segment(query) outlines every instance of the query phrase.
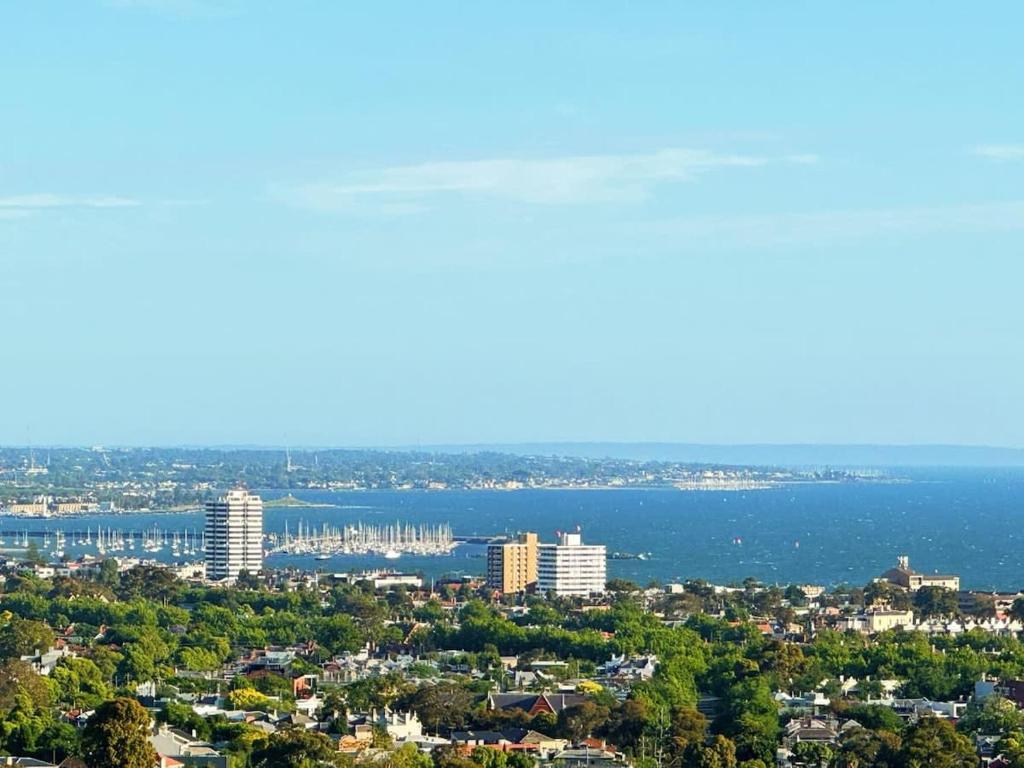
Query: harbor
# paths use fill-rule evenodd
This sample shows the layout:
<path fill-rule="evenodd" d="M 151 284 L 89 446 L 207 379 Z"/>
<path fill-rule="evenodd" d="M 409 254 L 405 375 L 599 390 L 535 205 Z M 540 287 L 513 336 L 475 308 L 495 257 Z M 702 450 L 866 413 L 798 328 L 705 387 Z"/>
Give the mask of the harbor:
<path fill-rule="evenodd" d="M 293 555 L 325 560 L 335 557 L 366 555 L 395 559 L 403 555 L 432 557 L 450 555 L 459 544 L 501 540 L 499 536 L 455 536 L 449 524 L 415 525 L 399 521 L 393 524 L 378 525 L 356 522 L 336 527 L 325 522 L 318 527 L 300 519 L 292 528 L 286 520 L 283 531 L 266 532 L 263 537 L 263 549 L 267 556 Z M 0 530 L 0 551 L 26 550 L 33 545 L 43 554 L 58 559 L 66 555 L 87 553 L 100 555 L 132 553 L 139 557 L 150 556 L 162 560 L 194 557 L 206 553 L 206 530 L 201 525 L 172 528 L 155 525 L 140 530 L 98 525 L 79 529 L 27 527 L 22 530 Z"/>
<path fill-rule="evenodd" d="M 270 533 L 267 537 L 267 555 L 312 555 L 318 559 L 327 559 L 334 556 L 376 554 L 393 560 L 404 554 L 428 556 L 448 555 L 459 544 L 447 523 L 432 525 L 414 525 L 400 521 L 389 525 L 371 525 L 360 522 L 343 526 L 332 526 L 325 522 L 317 529 L 300 520 L 294 534 L 290 530 L 286 522 L 283 534 Z"/>
<path fill-rule="evenodd" d="M 163 529 L 158 526 L 143 530 L 123 529 L 105 526 L 96 526 L 81 530 L 43 529 L 27 529 L 20 531 L 0 532 L 0 550 L 28 549 L 33 543 L 41 552 L 60 558 L 73 549 L 77 551 L 94 551 L 101 554 L 141 551 L 150 554 L 169 553 L 172 557 L 196 555 L 205 551 L 205 532 L 200 528 Z"/>

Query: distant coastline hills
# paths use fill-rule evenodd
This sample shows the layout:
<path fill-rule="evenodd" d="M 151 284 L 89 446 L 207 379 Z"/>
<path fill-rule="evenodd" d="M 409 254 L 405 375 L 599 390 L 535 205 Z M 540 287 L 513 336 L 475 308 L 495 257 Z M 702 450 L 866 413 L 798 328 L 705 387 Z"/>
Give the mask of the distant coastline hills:
<path fill-rule="evenodd" d="M 701 464 L 743 466 L 827 467 L 1024 467 L 1024 448 L 952 445 L 817 444 L 717 444 L 650 442 L 553 442 L 549 443 L 527 443 L 420 446 L 402 450 L 424 450 L 441 453 L 474 453 L 490 451 L 520 455 L 551 455 L 587 458 L 607 458 L 636 461 L 659 461 Z"/>
<path fill-rule="evenodd" d="M 250 454 L 261 464 L 267 461 L 266 454 L 285 454 L 289 449 L 295 454 L 324 452 L 350 458 L 357 456 L 368 459 L 390 456 L 399 461 L 404 454 L 411 460 L 431 455 L 438 458 L 447 456 L 458 461 L 470 455 L 527 459 L 532 458 L 632 462 L 659 462 L 677 464 L 727 467 L 815 469 L 946 467 L 953 468 L 1024 467 L 1024 448 L 944 444 L 840 444 L 787 443 L 727 444 L 668 442 L 607 442 L 562 441 L 546 442 L 391 445 L 353 445 L 187 444 L 152 446 L 111 444 L 101 447 L 58 445 L 17 446 L 0 444 L 0 475 L 5 462 L 32 453 L 40 461 L 51 452 L 80 454 L 110 451 L 149 451 L 159 454 L 178 453 L 206 455 L 225 453 L 229 455 Z"/>

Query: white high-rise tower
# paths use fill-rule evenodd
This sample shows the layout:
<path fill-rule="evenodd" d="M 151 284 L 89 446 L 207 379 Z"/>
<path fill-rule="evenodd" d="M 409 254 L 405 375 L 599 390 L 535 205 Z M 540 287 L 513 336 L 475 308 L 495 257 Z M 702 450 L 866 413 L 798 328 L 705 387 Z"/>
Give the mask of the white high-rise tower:
<path fill-rule="evenodd" d="M 552 593 L 558 596 L 587 596 L 604 592 L 606 587 L 606 548 L 602 545 L 583 545 L 580 532 L 574 533 L 560 533 L 558 544 L 540 544 L 538 548 L 538 590 L 542 593 Z"/>
<path fill-rule="evenodd" d="M 261 572 L 263 563 L 263 506 L 261 498 L 243 488 L 231 490 L 216 500 L 206 503 L 206 576 L 208 580 L 235 580 L 242 571 L 254 574 Z"/>

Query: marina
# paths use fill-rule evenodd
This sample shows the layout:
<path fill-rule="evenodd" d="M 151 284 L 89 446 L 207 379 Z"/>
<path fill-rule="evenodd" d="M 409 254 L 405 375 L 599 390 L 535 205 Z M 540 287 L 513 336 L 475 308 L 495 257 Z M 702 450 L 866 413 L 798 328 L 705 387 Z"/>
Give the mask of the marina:
<path fill-rule="evenodd" d="M 0 550 L 28 549 L 32 543 L 41 551 L 57 558 L 64 556 L 69 549 L 94 551 L 100 554 L 134 551 L 155 554 L 166 552 L 173 556 L 191 556 L 205 551 L 205 532 L 198 528 L 163 529 L 158 526 L 143 530 L 122 529 L 108 526 L 96 526 L 81 530 L 43 529 L 27 529 L 20 531 L 0 531 Z"/>
<path fill-rule="evenodd" d="M 293 534 L 286 522 L 283 533 L 270 532 L 263 537 L 266 555 L 304 555 L 322 559 L 347 555 L 378 555 L 388 559 L 396 559 L 404 554 L 426 556 L 449 555 L 462 541 L 454 536 L 449 524 L 415 525 L 398 522 L 392 525 L 370 525 L 359 523 L 337 527 L 325 523 L 315 528 L 300 519 Z M 0 532 L 0 550 L 28 549 L 33 543 L 41 552 L 60 559 L 70 550 L 95 552 L 101 555 L 113 553 L 133 552 L 176 557 L 188 557 L 206 552 L 206 531 L 200 528 L 168 529 L 156 526 L 143 530 L 131 530 L 104 526 L 88 527 L 83 530 L 26 529 L 21 531 Z M 473 540 L 481 537 L 464 537 Z"/>
<path fill-rule="evenodd" d="M 392 525 L 369 525 L 361 522 L 343 526 L 332 526 L 325 522 L 317 529 L 300 520 L 294 534 L 290 531 L 286 522 L 283 534 L 269 534 L 267 555 L 312 555 L 319 559 L 326 559 L 333 556 L 377 554 L 389 559 L 396 559 L 403 554 L 427 556 L 448 555 L 459 544 L 447 523 L 432 525 L 421 524 L 417 526 L 399 521 Z"/>
<path fill-rule="evenodd" d="M 273 550 L 299 533 L 322 536 L 324 524 L 335 529 L 373 525 L 393 528 L 396 520 L 415 527 L 446 525 L 458 546 L 425 556 L 400 551 L 400 561 L 384 557 L 390 547 L 374 547 L 362 554 L 328 554 L 345 548 L 305 546 L 306 555 L 278 550 L 265 561 L 274 568 L 373 570 L 400 563 L 402 569 L 437 578 L 451 573 L 482 574 L 487 544 L 506 539 L 516 530 L 535 530 L 546 540 L 556 527 L 579 524 L 609 548 L 608 575 L 641 583 L 699 578 L 726 584 L 752 576 L 768 583 L 802 581 L 827 585 L 868 582 L 900 552 L 922 561 L 938 546 L 949 554 L 943 559 L 950 569 L 966 574 L 964 587 L 991 590 L 1016 589 L 1016 577 L 1024 568 L 1020 531 L 1022 480 L 1018 470 L 965 471 L 923 470 L 907 474 L 912 482 L 809 484 L 780 491 L 685 495 L 672 490 L 557 491 L 525 490 L 512 494 L 489 491 L 348 491 L 296 490 L 295 498 L 324 506 L 283 508 L 263 514 L 267 547 Z M 56 530 L 62 529 L 67 556 L 96 555 L 97 527 L 115 546 L 123 539 L 125 550 L 113 552 L 125 559 L 134 541 L 134 556 L 164 562 L 198 558 L 171 554 L 175 530 L 183 552 L 186 529 L 190 547 L 202 550 L 204 521 L 201 511 L 177 513 L 97 514 L 88 519 L 42 520 L 0 516 L 0 538 L 12 556 L 23 554 L 25 531 L 47 557 L 55 544 Z M 163 548 L 153 555 L 139 549 L 157 527 Z M 281 490 L 260 490 L 268 498 L 284 495 Z M 42 549 L 48 532 L 50 548 Z"/>

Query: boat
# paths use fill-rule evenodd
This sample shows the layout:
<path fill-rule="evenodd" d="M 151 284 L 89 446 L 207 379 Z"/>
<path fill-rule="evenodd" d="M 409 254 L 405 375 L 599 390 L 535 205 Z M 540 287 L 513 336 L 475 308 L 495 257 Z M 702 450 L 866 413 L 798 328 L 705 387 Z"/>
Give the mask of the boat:
<path fill-rule="evenodd" d="M 393 549 L 389 549 L 384 553 L 383 557 L 386 559 L 397 559 L 401 557 L 401 553 Z"/>
<path fill-rule="evenodd" d="M 650 552 L 645 553 L 613 552 L 608 556 L 614 560 L 646 560 L 650 558 L 651 554 Z"/>
<path fill-rule="evenodd" d="M 318 561 L 322 561 L 329 560 L 331 556 L 330 555 L 325 553 L 321 553 L 321 554 L 316 555 L 314 559 Z"/>

